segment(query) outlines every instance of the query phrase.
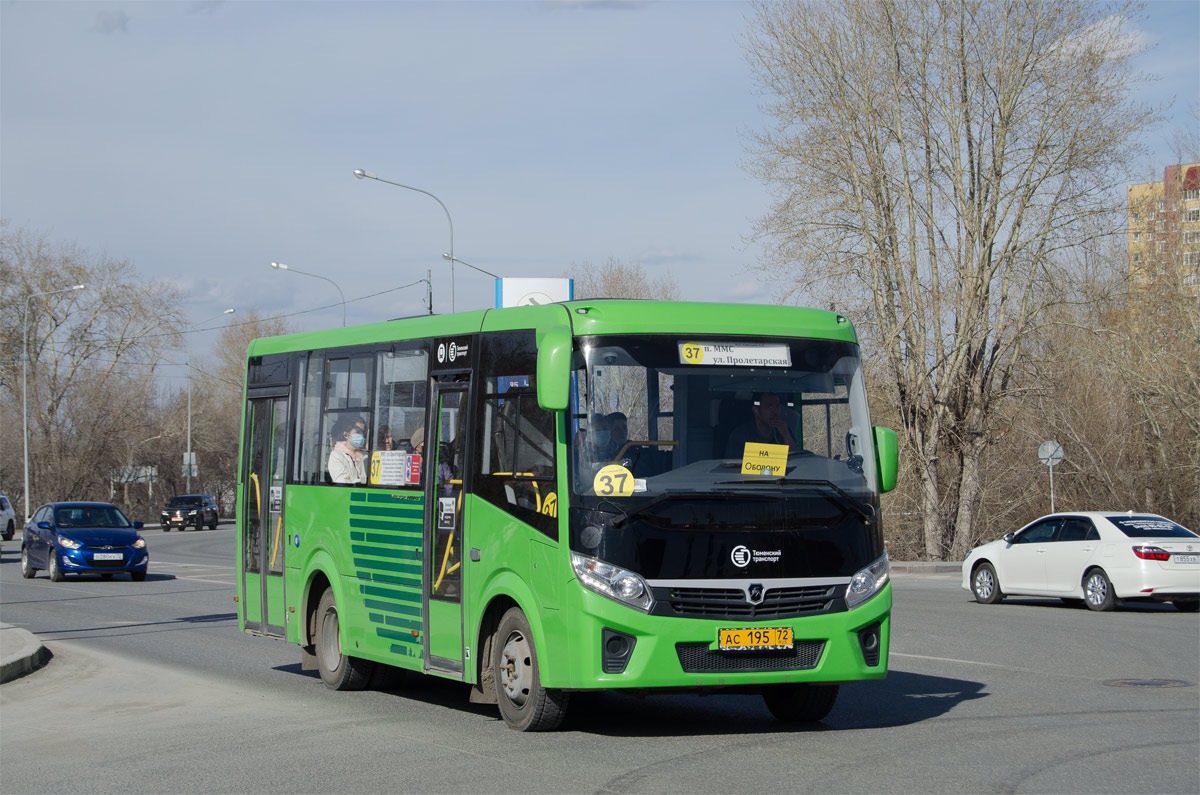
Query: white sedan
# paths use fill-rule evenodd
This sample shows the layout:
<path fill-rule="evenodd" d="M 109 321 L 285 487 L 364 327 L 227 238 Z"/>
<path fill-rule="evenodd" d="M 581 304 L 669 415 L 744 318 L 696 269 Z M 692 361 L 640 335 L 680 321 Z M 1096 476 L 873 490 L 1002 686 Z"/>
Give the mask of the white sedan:
<path fill-rule="evenodd" d="M 974 548 L 962 564 L 962 587 L 972 592 L 977 602 L 988 604 L 999 602 L 1007 595 L 1058 597 L 1068 604 L 1085 603 L 1090 610 L 1112 610 L 1120 600 L 1170 601 L 1181 611 L 1193 612 L 1200 608 L 1200 536 L 1172 521 L 1159 515 L 1106 512 L 1071 512 L 1045 516 L 1002 539 Z"/>

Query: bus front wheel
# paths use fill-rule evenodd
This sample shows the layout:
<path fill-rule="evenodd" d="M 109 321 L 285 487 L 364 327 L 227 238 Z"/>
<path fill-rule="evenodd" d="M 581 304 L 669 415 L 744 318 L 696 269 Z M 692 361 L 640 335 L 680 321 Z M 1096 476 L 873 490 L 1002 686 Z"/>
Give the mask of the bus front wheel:
<path fill-rule="evenodd" d="M 839 691 L 839 685 L 830 685 L 789 683 L 765 686 L 762 694 L 767 707 L 774 717 L 783 722 L 792 723 L 817 722 L 826 717 L 833 707 Z"/>
<path fill-rule="evenodd" d="M 373 666 L 371 662 L 343 654 L 340 639 L 340 629 L 338 611 L 332 589 L 327 588 L 320 599 L 315 619 L 314 641 L 319 673 L 325 685 L 334 690 L 360 690 L 365 688 L 370 680 Z"/>
<path fill-rule="evenodd" d="M 498 702 L 501 715 L 510 728 L 521 731 L 548 731 L 556 729 L 564 719 L 570 695 L 563 691 L 545 688 L 541 685 L 536 650 L 528 622 L 520 608 L 512 607 L 504 614 L 499 624 L 495 638 L 493 663 Z"/>

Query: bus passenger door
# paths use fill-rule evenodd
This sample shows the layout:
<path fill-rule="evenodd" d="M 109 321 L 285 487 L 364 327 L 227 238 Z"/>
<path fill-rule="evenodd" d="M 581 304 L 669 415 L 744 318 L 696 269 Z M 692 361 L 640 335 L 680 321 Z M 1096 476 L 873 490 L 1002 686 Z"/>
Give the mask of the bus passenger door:
<path fill-rule="evenodd" d="M 284 559 L 287 546 L 283 515 L 286 453 L 289 434 L 289 400 L 286 394 L 260 397 L 249 394 L 247 402 L 247 448 L 240 521 L 242 531 L 241 550 L 243 557 L 243 605 L 246 629 L 258 634 L 281 638 L 285 637 Z"/>
<path fill-rule="evenodd" d="M 431 401 L 433 408 L 431 427 L 427 429 L 425 446 L 426 476 L 426 500 L 424 544 L 425 586 L 428 602 L 424 637 L 426 669 L 447 673 L 463 673 L 462 589 L 463 507 L 463 476 L 467 452 L 466 416 L 468 376 L 463 374 L 455 377 L 441 376 L 432 382 Z"/>

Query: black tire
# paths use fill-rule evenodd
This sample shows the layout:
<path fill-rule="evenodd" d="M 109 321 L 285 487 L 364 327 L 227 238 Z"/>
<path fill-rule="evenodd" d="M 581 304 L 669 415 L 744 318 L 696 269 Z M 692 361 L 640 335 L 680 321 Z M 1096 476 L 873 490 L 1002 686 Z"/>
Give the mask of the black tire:
<path fill-rule="evenodd" d="M 1085 575 L 1083 585 L 1086 606 L 1091 610 L 1105 612 L 1115 610 L 1117 600 L 1110 581 L 1102 569 L 1096 568 L 1088 571 Z"/>
<path fill-rule="evenodd" d="M 48 575 L 51 581 L 56 582 L 62 582 L 64 577 L 59 560 L 58 554 L 52 550 L 49 554 L 48 569 Z"/>
<path fill-rule="evenodd" d="M 6 528 L 3 533 L 3 540 L 7 541 L 11 541 L 15 534 L 15 525 L 12 519 L 8 523 Z"/>
<path fill-rule="evenodd" d="M 768 709 L 776 719 L 786 723 L 808 723 L 820 721 L 827 716 L 834 706 L 839 690 L 839 685 L 808 684 L 790 683 L 765 686 L 762 691 L 764 701 Z"/>
<path fill-rule="evenodd" d="M 21 549 L 21 570 L 22 576 L 26 579 L 31 579 L 35 577 L 37 570 L 30 564 L 27 548 L 23 545 Z"/>
<path fill-rule="evenodd" d="M 337 607 L 332 589 L 327 588 L 322 595 L 314 619 L 314 641 L 319 673 L 325 685 L 332 690 L 363 690 L 369 683 L 374 666 L 371 662 L 343 654 L 340 639 L 340 625 Z"/>
<path fill-rule="evenodd" d="M 162 531 L 165 532 L 170 532 L 170 528 L 169 525 L 162 525 Z"/>
<path fill-rule="evenodd" d="M 1200 601 L 1196 600 L 1173 600 L 1172 603 L 1177 610 L 1184 612 L 1197 612 L 1200 608 Z"/>
<path fill-rule="evenodd" d="M 494 652 L 492 661 L 498 705 L 502 717 L 510 728 L 520 731 L 553 731 L 563 722 L 569 702 L 569 692 L 542 687 L 535 644 L 529 624 L 521 609 L 513 606 L 504 614 L 500 621 L 493 645 Z"/>
<path fill-rule="evenodd" d="M 993 566 L 987 562 L 977 565 L 971 574 L 971 589 L 976 601 L 982 604 L 994 604 L 1003 600 L 1005 596 L 1001 588 Z"/>
<path fill-rule="evenodd" d="M 135 582 L 141 582 L 146 580 L 148 570 L 144 570 L 140 571 L 135 571 L 131 572 L 131 580 Z"/>

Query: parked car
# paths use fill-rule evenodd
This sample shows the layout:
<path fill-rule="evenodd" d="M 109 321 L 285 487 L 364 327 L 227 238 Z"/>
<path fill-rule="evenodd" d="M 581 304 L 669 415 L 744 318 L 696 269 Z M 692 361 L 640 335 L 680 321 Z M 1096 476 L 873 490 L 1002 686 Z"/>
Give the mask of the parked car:
<path fill-rule="evenodd" d="M 1169 601 L 1182 611 L 1193 612 L 1200 608 L 1200 536 L 1160 515 L 1106 512 L 1074 512 L 1047 515 L 1003 538 L 972 549 L 962 564 L 962 587 L 972 592 L 977 602 L 991 604 L 1012 595 L 1057 597 L 1069 605 L 1085 604 L 1091 610 L 1110 611 L 1122 600 Z"/>
<path fill-rule="evenodd" d="M 143 526 L 143 522 L 131 522 L 116 505 L 98 502 L 61 502 L 46 504 L 37 509 L 24 528 L 21 550 L 21 572 L 26 579 L 33 578 L 38 570 L 46 570 L 52 581 L 61 582 L 66 574 L 85 573 L 99 574 L 107 579 L 117 572 L 129 573 L 134 581 L 144 581 L 147 575 L 149 558 L 145 540 L 137 531 Z"/>
<path fill-rule="evenodd" d="M 15 512 L 10 500 L 4 495 L 0 495 L 0 536 L 4 541 L 8 541 L 12 540 L 15 534 Z"/>
<path fill-rule="evenodd" d="M 185 528 L 190 525 L 199 530 L 205 525 L 215 530 L 219 521 L 219 510 L 214 497 L 210 494 L 177 495 L 161 512 L 160 520 L 162 531 L 168 531 L 173 527 Z"/>

